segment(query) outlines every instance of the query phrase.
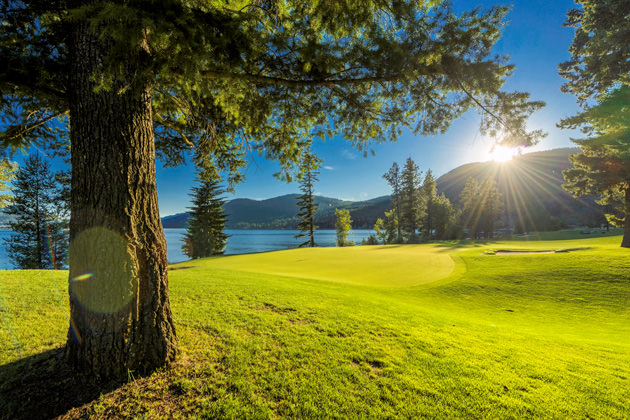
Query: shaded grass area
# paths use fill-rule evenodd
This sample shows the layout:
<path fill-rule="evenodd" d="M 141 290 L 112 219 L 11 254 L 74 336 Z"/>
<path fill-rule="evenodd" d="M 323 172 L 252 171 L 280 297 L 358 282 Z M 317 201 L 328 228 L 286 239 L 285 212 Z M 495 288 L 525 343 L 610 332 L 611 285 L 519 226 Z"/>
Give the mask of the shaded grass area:
<path fill-rule="evenodd" d="M 0 366 L 0 418 L 13 419 L 26 419 L 33 420 L 53 418 L 66 413 L 74 407 L 89 403 L 104 394 L 112 391 L 124 384 L 120 382 L 97 383 L 89 378 L 77 374 L 71 370 L 65 361 L 63 347 L 49 350 Z"/>
<path fill-rule="evenodd" d="M 332 270 L 318 254 L 309 259 L 290 252 L 258 254 L 256 263 L 248 262 L 246 256 L 195 261 L 194 267 L 170 272 L 173 309 L 184 355 L 174 366 L 115 388 L 98 389 L 57 408 L 55 415 L 72 406 L 81 406 L 66 413 L 66 418 L 558 418 L 628 418 L 627 396 L 630 390 L 630 276 L 627 270 L 628 251 L 617 248 L 618 237 L 581 241 L 527 242 L 529 249 L 587 247 L 564 254 L 496 256 L 482 254 L 485 249 L 525 245 L 507 242 L 450 248 L 433 245 L 393 248 L 359 247 L 339 260 L 355 269 L 353 282 L 327 278 Z M 77 394 L 81 388 L 63 382 L 55 389 L 51 382 L 65 378 L 55 348 L 64 342 L 67 324 L 67 303 L 57 301 L 47 273 L 0 273 L 0 297 L 5 320 L 0 329 L 0 338 L 14 340 L 0 349 L 0 412 L 11 418 L 28 418 L 29 411 L 14 408 L 34 385 L 26 380 L 26 389 L 16 385 L 20 372 L 52 372 L 49 394 L 65 397 L 64 387 Z M 427 282 L 411 281 L 414 264 L 435 254 L 448 256 L 452 263 L 450 275 Z M 395 283 L 375 283 L 372 266 L 363 263 L 375 251 L 405 254 L 386 267 Z M 286 259 L 293 275 L 253 272 L 255 264 L 268 264 L 269 270 Z M 50 324 L 41 330 L 36 326 L 43 321 Z M 356 284 L 363 274 L 367 284 Z M 24 293 L 24 282 L 34 284 Z"/>

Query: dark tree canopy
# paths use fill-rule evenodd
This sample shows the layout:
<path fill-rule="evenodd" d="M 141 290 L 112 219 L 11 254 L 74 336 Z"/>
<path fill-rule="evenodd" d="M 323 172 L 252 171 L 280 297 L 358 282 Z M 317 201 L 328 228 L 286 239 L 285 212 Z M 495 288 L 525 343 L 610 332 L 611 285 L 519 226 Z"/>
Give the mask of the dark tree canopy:
<path fill-rule="evenodd" d="M 630 85 L 630 49 L 627 44 L 630 37 L 630 2 L 615 0 L 575 0 L 579 7 L 568 12 L 566 25 L 575 28 L 573 42 L 569 50 L 572 58 L 560 65 L 560 74 L 569 80 L 563 87 L 563 91 L 572 93 L 576 95 L 581 104 L 585 104 L 587 99 L 593 97 L 598 97 L 620 84 Z"/>
<path fill-rule="evenodd" d="M 167 164 L 181 163 L 186 151 L 196 147 L 198 156 L 212 159 L 219 170 L 230 170 L 230 180 L 238 182 L 246 151 L 253 150 L 279 160 L 287 171 L 299 158 L 305 138 L 341 134 L 359 147 L 368 147 L 366 141 L 393 141 L 405 125 L 419 133 L 430 134 L 447 130 L 451 121 L 473 106 L 483 106 L 484 129 L 506 131 L 508 141 L 520 144 L 535 143 L 541 132 L 526 132 L 524 116 L 542 104 L 528 101 L 527 94 L 498 92 L 512 68 L 503 58 L 491 56 L 491 48 L 499 37 L 506 9 L 501 7 L 455 14 L 445 5 L 430 6 L 436 2 L 343 1 L 339 2 L 253 2 L 129 1 L 123 2 L 85 1 L 64 2 L 3 0 L 0 7 L 3 33 L 0 39 L 0 88 L 5 128 L 1 138 L 4 147 L 16 147 L 28 143 L 57 143 L 66 125 L 69 105 L 69 28 L 78 21 L 90 18 L 90 30 L 108 42 L 109 50 L 94 76 L 98 89 L 114 89 L 116 79 L 126 79 L 124 62 L 137 61 L 134 79 L 120 89 L 131 89 L 135 80 L 148 80 L 152 88 L 152 104 L 157 150 Z M 130 56 L 129 52 L 141 46 L 143 53 Z"/>
<path fill-rule="evenodd" d="M 569 156 L 574 167 L 563 172 L 568 183 L 563 187 L 577 196 L 589 195 L 600 198 L 598 203 L 606 206 L 608 219 L 617 226 L 625 226 L 622 247 L 630 247 L 630 86 L 624 86 L 601 97 L 598 104 L 573 117 L 563 120 L 562 125 L 567 128 L 580 128 L 589 137 L 582 139 L 573 139 L 573 142 L 580 146 L 582 153 Z"/>
<path fill-rule="evenodd" d="M 583 154 L 570 156 L 575 168 L 565 171 L 564 175 L 568 182 L 566 188 L 577 196 L 590 195 L 600 197 L 599 203 L 606 206 L 607 218 L 616 224 L 625 226 L 622 247 L 630 247 L 630 177 L 628 171 L 630 163 L 630 124 L 628 105 L 630 101 L 630 48 L 628 48 L 630 36 L 630 2 L 613 0 L 575 0 L 580 7 L 569 11 L 567 25 L 575 28 L 573 43 L 570 48 L 571 59 L 560 65 L 560 74 L 568 80 L 562 90 L 575 94 L 584 111 L 559 123 L 562 128 L 581 128 L 587 138 L 573 141 L 581 147 Z M 587 100 L 595 98 L 598 103 L 594 104 Z"/>

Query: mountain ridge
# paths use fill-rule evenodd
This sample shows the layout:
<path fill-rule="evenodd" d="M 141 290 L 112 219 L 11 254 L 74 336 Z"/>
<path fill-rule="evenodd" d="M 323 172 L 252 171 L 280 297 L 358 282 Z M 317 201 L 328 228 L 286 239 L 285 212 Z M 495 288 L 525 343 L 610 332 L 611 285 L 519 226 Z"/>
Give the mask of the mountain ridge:
<path fill-rule="evenodd" d="M 503 163 L 491 162 L 475 162 L 462 165 L 444 174 L 437 179 L 438 194 L 444 193 L 454 204 L 459 204 L 459 196 L 468 178 L 472 177 L 482 180 L 492 176 L 505 198 L 505 214 L 504 223 L 521 231 L 538 230 L 548 230 L 572 224 L 594 224 L 603 222 L 603 210 L 589 197 L 577 199 L 563 189 L 562 171 L 571 167 L 568 156 L 579 152 L 579 148 L 559 148 L 516 156 L 512 161 Z M 299 194 L 286 194 L 281 196 L 260 200 L 241 198 L 230 200 L 224 207 L 228 217 L 226 229 L 294 229 L 298 224 L 296 199 Z M 336 208 L 350 210 L 354 229 L 372 228 L 377 218 L 381 217 L 391 207 L 388 195 L 361 201 L 349 201 L 323 196 L 314 196 L 319 208 L 315 215 L 315 224 L 324 229 L 334 228 L 334 212 Z M 164 228 L 185 228 L 188 214 L 184 212 L 162 218 Z"/>

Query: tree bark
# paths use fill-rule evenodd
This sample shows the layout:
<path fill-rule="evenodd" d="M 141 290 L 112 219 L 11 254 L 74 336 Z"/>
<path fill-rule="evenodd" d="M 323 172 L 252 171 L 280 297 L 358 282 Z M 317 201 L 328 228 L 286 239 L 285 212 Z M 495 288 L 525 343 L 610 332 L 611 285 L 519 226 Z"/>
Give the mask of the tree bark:
<path fill-rule="evenodd" d="M 624 232 L 621 247 L 630 248 L 630 185 L 625 190 L 625 200 L 624 205 L 625 209 Z"/>
<path fill-rule="evenodd" d="M 69 265 L 70 325 L 66 348 L 66 356 L 71 365 L 80 371 L 100 378 L 127 377 L 129 372 L 146 373 L 173 360 L 179 352 L 170 308 L 167 273 L 166 245 L 158 209 L 155 173 L 155 160 L 150 83 L 136 76 L 140 55 L 149 53 L 138 46 L 137 51 L 130 51 L 130 60 L 125 65 L 124 76 L 114 82 L 111 89 L 95 91 L 95 76 L 101 70 L 108 45 L 89 30 L 89 25 L 83 21 L 74 27 L 69 44 L 70 60 L 69 84 L 71 156 L 72 174 Z"/>

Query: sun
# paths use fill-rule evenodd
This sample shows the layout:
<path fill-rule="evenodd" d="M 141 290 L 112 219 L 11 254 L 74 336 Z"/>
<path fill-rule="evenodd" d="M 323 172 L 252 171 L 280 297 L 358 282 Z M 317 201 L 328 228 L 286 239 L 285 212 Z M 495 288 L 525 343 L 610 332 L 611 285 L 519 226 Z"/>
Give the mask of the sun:
<path fill-rule="evenodd" d="M 495 162 L 502 163 L 506 162 L 511 161 L 517 150 L 510 148 L 499 146 L 494 146 L 490 152 L 491 159 Z"/>

